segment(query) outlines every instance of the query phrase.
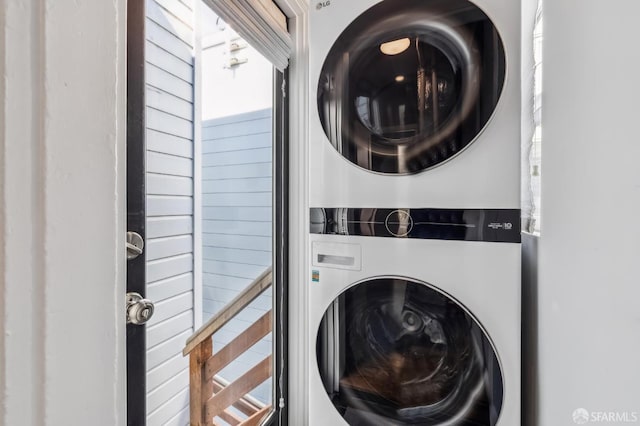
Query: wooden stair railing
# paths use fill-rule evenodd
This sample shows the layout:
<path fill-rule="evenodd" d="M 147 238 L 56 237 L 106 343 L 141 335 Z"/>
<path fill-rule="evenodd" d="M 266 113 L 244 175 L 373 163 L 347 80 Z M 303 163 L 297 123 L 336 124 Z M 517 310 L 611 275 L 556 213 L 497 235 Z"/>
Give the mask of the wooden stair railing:
<path fill-rule="evenodd" d="M 273 318 L 271 309 L 248 328 L 221 349 L 213 353 L 212 335 L 225 325 L 261 294 L 272 285 L 272 268 L 268 268 L 251 284 L 194 333 L 186 342 L 183 355 L 189 355 L 190 375 L 190 426 L 215 426 L 214 418 L 219 417 L 231 425 L 246 426 L 257 426 L 262 418 L 271 410 L 271 406 L 258 403 L 249 397 L 248 393 L 272 375 L 272 357 L 268 356 L 232 383 L 224 383 L 216 375 L 226 366 L 272 331 Z M 247 418 L 241 417 L 228 408 L 233 407 Z"/>

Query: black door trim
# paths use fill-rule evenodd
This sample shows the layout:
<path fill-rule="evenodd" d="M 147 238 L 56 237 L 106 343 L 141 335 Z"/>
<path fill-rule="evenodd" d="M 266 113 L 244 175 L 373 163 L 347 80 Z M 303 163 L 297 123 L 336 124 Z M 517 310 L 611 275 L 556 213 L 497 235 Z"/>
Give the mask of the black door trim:
<path fill-rule="evenodd" d="M 127 230 L 136 232 L 146 239 L 145 224 L 146 217 L 145 184 L 146 161 L 145 122 L 145 1 L 129 0 L 127 7 L 127 175 Z M 146 326 L 127 325 L 126 341 L 127 355 L 127 424 L 131 426 L 145 426 L 146 419 Z M 146 258 L 144 253 L 135 259 L 127 261 L 127 292 L 136 292 L 145 297 L 146 278 L 145 274 Z M 122 295 L 123 304 L 126 298 Z"/>

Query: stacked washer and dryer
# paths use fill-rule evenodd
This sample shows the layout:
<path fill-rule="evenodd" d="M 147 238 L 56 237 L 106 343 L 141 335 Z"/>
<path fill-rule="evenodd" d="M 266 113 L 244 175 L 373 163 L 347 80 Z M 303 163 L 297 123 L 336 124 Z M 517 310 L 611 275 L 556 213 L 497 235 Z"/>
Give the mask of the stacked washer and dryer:
<path fill-rule="evenodd" d="M 520 284 L 520 3 L 497 0 L 333 0 L 313 5 L 310 18 L 310 210 L 309 355 L 309 425 L 459 425 L 512 426 L 520 424 L 521 327 Z"/>

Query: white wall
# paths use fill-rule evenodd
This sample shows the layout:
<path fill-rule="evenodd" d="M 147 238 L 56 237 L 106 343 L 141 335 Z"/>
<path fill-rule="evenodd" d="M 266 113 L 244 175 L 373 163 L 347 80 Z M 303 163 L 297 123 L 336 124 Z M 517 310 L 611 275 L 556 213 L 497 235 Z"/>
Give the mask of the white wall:
<path fill-rule="evenodd" d="M 637 22 L 640 15 L 640 2 L 633 0 L 603 1 L 554 0 L 545 2 L 543 94 L 543 234 L 540 242 L 539 299 L 539 381 L 540 425 L 573 425 L 572 412 L 579 407 L 592 411 L 640 412 L 640 368 L 638 364 L 640 349 L 640 276 L 638 269 L 640 258 L 640 229 L 637 225 L 640 209 L 640 146 L 638 133 L 640 82 L 640 54 Z"/>
<path fill-rule="evenodd" d="M 45 425 L 125 425 L 125 339 L 124 330 L 125 258 L 124 246 L 125 226 L 125 49 L 126 1 L 120 0 L 94 2 L 5 0 L 0 5 L 0 194 L 0 321 L 4 330 L 0 337 L 1 424 L 26 426 Z"/>

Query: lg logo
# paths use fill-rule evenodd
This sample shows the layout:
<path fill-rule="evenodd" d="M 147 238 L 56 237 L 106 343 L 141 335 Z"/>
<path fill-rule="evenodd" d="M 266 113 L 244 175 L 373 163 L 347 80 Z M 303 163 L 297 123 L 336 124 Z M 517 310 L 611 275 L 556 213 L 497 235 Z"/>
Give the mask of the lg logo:
<path fill-rule="evenodd" d="M 328 1 L 325 1 L 317 3 L 316 8 L 317 10 L 321 10 L 322 9 L 330 6 L 331 4 L 331 0 L 326 0 Z"/>

